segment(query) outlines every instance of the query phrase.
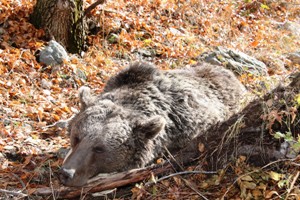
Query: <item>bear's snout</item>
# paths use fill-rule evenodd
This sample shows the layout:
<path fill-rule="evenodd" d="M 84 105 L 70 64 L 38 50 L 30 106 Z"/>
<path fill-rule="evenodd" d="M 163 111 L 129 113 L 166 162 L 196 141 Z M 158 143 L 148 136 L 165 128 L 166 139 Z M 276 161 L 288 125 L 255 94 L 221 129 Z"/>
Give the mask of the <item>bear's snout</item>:
<path fill-rule="evenodd" d="M 76 169 L 71 169 L 61 168 L 59 172 L 59 178 L 62 183 L 66 185 L 68 185 L 68 182 L 74 178 L 75 170 Z"/>

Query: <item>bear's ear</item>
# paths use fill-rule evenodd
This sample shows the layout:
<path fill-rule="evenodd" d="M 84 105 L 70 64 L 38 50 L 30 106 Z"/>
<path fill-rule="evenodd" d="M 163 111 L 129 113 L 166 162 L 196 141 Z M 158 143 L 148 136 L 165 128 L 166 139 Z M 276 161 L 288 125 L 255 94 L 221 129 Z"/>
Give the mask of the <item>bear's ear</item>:
<path fill-rule="evenodd" d="M 87 107 L 93 103 L 94 99 L 91 95 L 90 90 L 91 89 L 85 86 L 83 86 L 79 88 L 79 96 L 81 104 L 81 111 L 85 110 Z"/>
<path fill-rule="evenodd" d="M 164 118 L 160 116 L 155 116 L 141 123 L 139 127 L 140 135 L 140 137 L 144 140 L 150 140 L 154 138 L 158 135 L 160 131 L 164 129 L 166 122 Z"/>

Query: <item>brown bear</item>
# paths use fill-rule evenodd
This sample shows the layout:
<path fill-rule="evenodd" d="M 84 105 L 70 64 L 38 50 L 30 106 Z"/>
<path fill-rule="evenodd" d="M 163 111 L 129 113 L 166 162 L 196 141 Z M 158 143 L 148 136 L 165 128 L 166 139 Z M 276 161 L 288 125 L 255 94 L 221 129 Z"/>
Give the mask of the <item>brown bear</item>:
<path fill-rule="evenodd" d="M 69 122 L 69 131 L 71 139 L 71 149 L 64 161 L 61 171 L 60 178 L 63 184 L 70 186 L 81 186 L 86 184 L 87 180 L 99 173 L 117 172 L 135 168 L 143 167 L 150 164 L 157 158 L 165 152 L 165 148 L 172 152 L 182 148 L 197 136 L 205 134 L 209 128 L 219 122 L 227 119 L 239 110 L 240 101 L 244 94 L 245 89 L 232 72 L 221 67 L 203 63 L 189 68 L 166 71 L 162 71 L 151 65 L 143 62 L 136 62 L 113 77 L 108 81 L 102 93 L 98 96 L 91 96 L 89 88 L 83 87 L 78 91 L 81 103 L 81 111 Z"/>

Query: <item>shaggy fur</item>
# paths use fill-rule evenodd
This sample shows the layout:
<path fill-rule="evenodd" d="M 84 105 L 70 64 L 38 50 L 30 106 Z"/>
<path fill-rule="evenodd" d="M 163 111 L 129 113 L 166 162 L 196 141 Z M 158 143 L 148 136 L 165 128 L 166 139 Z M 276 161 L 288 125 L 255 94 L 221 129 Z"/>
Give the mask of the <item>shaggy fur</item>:
<path fill-rule="evenodd" d="M 222 67 L 203 64 L 185 69 L 161 71 L 151 65 L 139 62 L 133 64 L 129 67 L 110 79 L 107 83 L 103 93 L 96 97 L 91 96 L 87 87 L 81 88 L 79 94 L 82 106 L 80 113 L 76 115 L 69 125 L 69 131 L 71 135 L 71 152 L 65 160 L 62 169 L 62 182 L 67 185 L 79 186 L 85 184 L 88 179 L 97 174 L 121 171 L 144 166 L 150 164 L 164 152 L 164 147 L 173 152 L 183 147 L 198 135 L 203 135 L 212 126 L 219 122 L 227 119 L 239 110 L 240 101 L 245 89 L 232 73 Z"/>

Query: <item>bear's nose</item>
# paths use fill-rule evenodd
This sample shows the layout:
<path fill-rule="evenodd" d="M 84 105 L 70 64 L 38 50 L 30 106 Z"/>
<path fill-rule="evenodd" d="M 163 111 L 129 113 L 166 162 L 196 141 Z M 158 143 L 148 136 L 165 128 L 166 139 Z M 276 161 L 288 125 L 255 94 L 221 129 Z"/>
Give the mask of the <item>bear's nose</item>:
<path fill-rule="evenodd" d="M 65 184 L 74 177 L 75 171 L 75 169 L 71 169 L 61 168 L 59 172 L 60 175 L 59 176 L 60 181 L 64 184 Z"/>

